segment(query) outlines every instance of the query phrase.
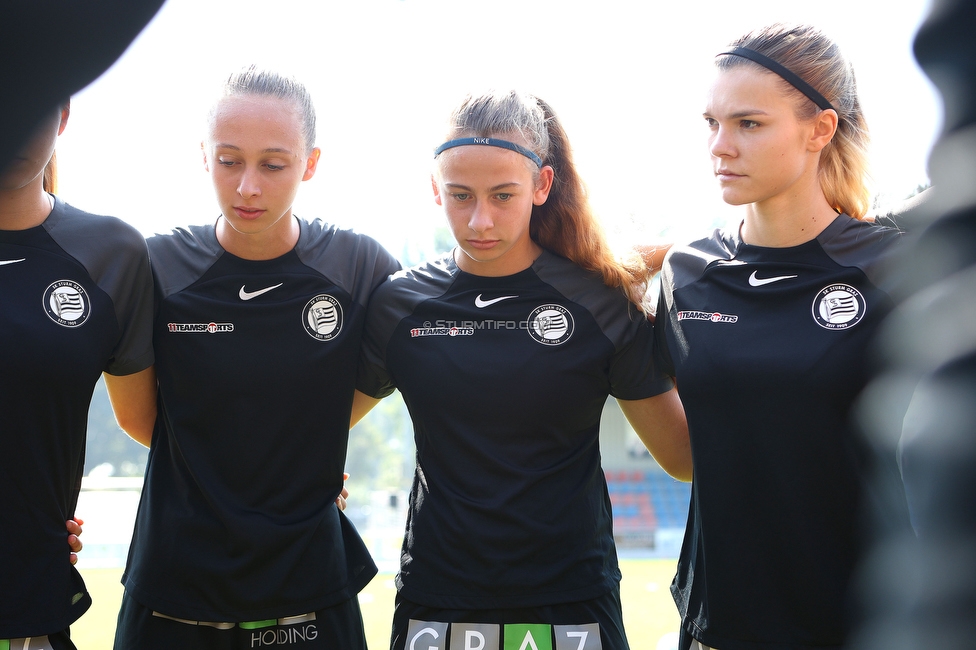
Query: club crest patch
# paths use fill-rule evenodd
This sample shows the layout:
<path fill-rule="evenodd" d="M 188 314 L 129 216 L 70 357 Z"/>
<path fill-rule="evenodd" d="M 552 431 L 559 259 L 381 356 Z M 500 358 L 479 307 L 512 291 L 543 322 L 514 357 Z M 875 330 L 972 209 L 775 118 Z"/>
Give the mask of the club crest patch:
<path fill-rule="evenodd" d="M 852 286 L 845 284 L 834 284 L 826 286 L 819 292 L 813 302 L 812 309 L 812 314 L 815 320 L 821 327 L 831 330 L 841 330 L 851 328 L 861 321 L 866 311 L 866 303 L 862 294 Z"/>
<path fill-rule="evenodd" d="M 330 341 L 339 335 L 343 322 L 343 313 L 339 301 L 330 295 L 321 294 L 312 298 L 306 305 L 303 311 L 302 322 L 308 334 L 314 338 L 323 341 Z"/>
<path fill-rule="evenodd" d="M 565 308 L 560 305 L 552 304 L 547 304 L 538 307 L 531 312 L 527 320 L 528 325 L 527 329 L 531 337 L 539 343 L 549 346 L 558 346 L 571 338 L 574 330 L 574 321 L 571 313 Z"/>
<path fill-rule="evenodd" d="M 70 280 L 60 280 L 53 283 L 45 290 L 42 302 L 46 313 L 51 320 L 61 326 L 72 328 L 81 326 L 89 319 L 91 312 L 91 303 L 84 288 L 79 284 Z"/>

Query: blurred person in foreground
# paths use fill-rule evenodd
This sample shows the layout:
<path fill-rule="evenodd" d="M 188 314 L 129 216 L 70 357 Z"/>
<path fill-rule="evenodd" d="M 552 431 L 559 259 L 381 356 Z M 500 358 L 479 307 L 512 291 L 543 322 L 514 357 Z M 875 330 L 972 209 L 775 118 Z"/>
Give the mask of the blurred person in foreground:
<path fill-rule="evenodd" d="M 79 2 L 72 0 L 16 0 L 4 3 L 0 20 L 0 80 L 5 98 L 0 107 L 0 169 L 20 150 L 37 127 L 60 103 L 92 82 L 115 62 L 162 6 L 164 0 L 100 0 L 96 2 Z"/>
<path fill-rule="evenodd" d="M 879 518 L 888 533 L 873 549 L 863 569 L 863 598 L 868 614 L 851 647 L 862 649 L 914 650 L 920 648 L 962 649 L 976 646 L 976 324 L 976 146 L 976 5 L 968 0 L 936 0 L 915 39 L 915 54 L 921 66 L 939 90 L 944 101 L 944 128 L 928 160 L 932 186 L 930 199 L 906 216 L 914 233 L 900 260 L 904 277 L 898 292 L 899 305 L 882 329 L 880 353 L 886 362 L 885 371 L 869 387 L 859 415 L 882 456 L 898 449 L 915 529 Z M 897 487 L 879 479 L 878 486 L 897 496 Z"/>

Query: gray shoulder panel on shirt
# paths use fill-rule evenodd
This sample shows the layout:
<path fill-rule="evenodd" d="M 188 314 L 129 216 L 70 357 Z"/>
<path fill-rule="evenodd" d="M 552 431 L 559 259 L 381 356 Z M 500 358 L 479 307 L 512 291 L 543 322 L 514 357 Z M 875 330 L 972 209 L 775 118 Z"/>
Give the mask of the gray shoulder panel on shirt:
<path fill-rule="evenodd" d="M 357 388 L 373 397 L 384 397 L 393 392 L 394 387 L 386 368 L 387 347 L 400 321 L 413 313 L 417 306 L 426 300 L 444 295 L 451 287 L 457 275 L 457 269 L 452 257 L 449 255 L 423 265 L 398 272 L 377 288 L 370 300 L 362 349 L 362 358 L 357 379 Z"/>
<path fill-rule="evenodd" d="M 373 289 L 399 268 L 398 262 L 377 242 L 368 236 L 330 226 L 318 220 L 310 221 L 299 220 L 302 230 L 295 251 L 301 262 L 347 290 L 356 302 L 365 306 Z M 181 291 L 201 277 L 225 252 L 218 242 L 214 227 L 196 225 L 172 230 L 169 234 L 152 236 L 148 241 L 150 253 L 159 291 L 163 297 Z"/>
<path fill-rule="evenodd" d="M 604 334 L 618 351 L 628 341 L 633 322 L 645 318 L 636 305 L 629 301 L 622 290 L 608 287 L 598 274 L 584 271 L 574 262 L 544 250 L 532 265 L 537 276 L 564 296 L 587 310 L 593 317 Z"/>
<path fill-rule="evenodd" d="M 401 265 L 375 239 L 363 234 L 329 225 L 317 219 L 310 221 L 300 220 L 302 232 L 295 251 L 303 263 L 319 272 L 349 292 L 355 302 L 365 307 L 373 290 L 399 269 Z"/>
<path fill-rule="evenodd" d="M 817 238 L 822 248 L 827 255 L 841 266 L 859 268 L 875 286 L 887 292 L 891 291 L 891 284 L 896 281 L 896 274 L 891 272 L 891 255 L 903 238 L 903 233 L 896 229 L 840 215 Z"/>
<path fill-rule="evenodd" d="M 196 225 L 185 228 L 176 228 L 168 234 L 157 234 L 148 239 L 149 252 L 158 293 L 164 298 L 185 289 L 205 273 L 222 254 L 223 250 L 217 242 L 214 225 Z"/>
<path fill-rule="evenodd" d="M 417 267 L 410 268 L 396 273 L 392 278 L 377 289 L 371 302 L 368 320 L 368 326 L 371 339 L 382 346 L 381 354 L 385 357 L 385 348 L 400 320 L 413 313 L 417 306 L 426 300 L 444 295 L 449 290 L 457 276 L 458 270 L 450 254 Z"/>
<path fill-rule="evenodd" d="M 154 361 L 151 344 L 152 332 L 152 279 L 145 240 L 137 230 L 120 219 L 87 213 L 56 198 L 55 208 L 42 225 L 51 238 L 67 253 L 81 264 L 95 282 L 112 300 L 121 335 L 121 340 L 106 371 L 118 375 L 130 374 L 148 368 Z"/>
<path fill-rule="evenodd" d="M 717 260 L 729 260 L 734 256 L 736 245 L 722 230 L 715 229 L 710 236 L 687 245 L 673 247 L 666 256 L 661 273 L 661 290 L 668 309 L 673 308 L 673 292 L 698 280 L 704 272 L 708 265 Z"/>

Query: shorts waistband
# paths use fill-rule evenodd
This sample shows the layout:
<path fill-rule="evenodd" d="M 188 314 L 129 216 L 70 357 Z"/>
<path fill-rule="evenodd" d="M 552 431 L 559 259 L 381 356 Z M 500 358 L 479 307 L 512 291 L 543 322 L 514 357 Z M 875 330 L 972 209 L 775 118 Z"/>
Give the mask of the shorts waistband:
<path fill-rule="evenodd" d="M 17 639 L 0 639 L 0 650 L 52 650 L 52 646 L 48 634 L 43 636 L 16 638 Z"/>
<path fill-rule="evenodd" d="M 260 629 L 277 626 L 284 626 L 297 624 L 316 620 L 316 612 L 274 619 L 268 619 L 256 621 L 238 622 L 225 622 L 199 621 L 177 618 L 153 611 L 153 616 L 189 625 L 205 626 L 223 630 L 232 629 L 236 627 L 249 630 Z M 9 650 L 4 648 L 0 644 L 0 650 Z"/>

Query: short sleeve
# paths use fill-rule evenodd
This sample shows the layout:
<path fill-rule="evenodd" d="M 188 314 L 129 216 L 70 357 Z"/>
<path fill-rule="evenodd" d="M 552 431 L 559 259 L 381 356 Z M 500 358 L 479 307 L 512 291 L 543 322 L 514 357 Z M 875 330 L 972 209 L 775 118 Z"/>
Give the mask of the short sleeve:
<path fill-rule="evenodd" d="M 117 218 L 90 214 L 73 207 L 56 198 L 55 209 L 44 225 L 48 233 L 62 248 L 82 265 L 100 289 L 110 296 L 121 335 L 104 370 L 111 375 L 127 375 L 146 369 L 154 363 L 152 346 L 153 304 L 153 281 L 146 241 L 136 229 Z"/>
<path fill-rule="evenodd" d="M 137 242 L 133 242 L 131 250 L 127 256 L 126 270 L 117 277 L 111 292 L 121 332 L 121 338 L 105 371 L 113 375 L 127 375 L 144 370 L 154 363 L 152 344 L 153 300 L 153 280 L 145 241 L 141 239 Z"/>
<path fill-rule="evenodd" d="M 610 394 L 618 399 L 629 400 L 643 399 L 667 392 L 673 387 L 673 382 L 669 376 L 661 370 L 654 357 L 654 327 L 642 314 L 635 317 L 639 320 L 634 323 L 633 334 L 628 343 L 614 354 L 610 366 Z"/>
<path fill-rule="evenodd" d="M 675 375 L 674 366 L 667 343 L 667 331 L 670 321 L 669 309 L 663 291 L 659 298 L 654 326 L 653 356 L 656 367 L 662 372 L 671 377 Z"/>
<path fill-rule="evenodd" d="M 384 318 L 381 312 L 383 297 L 389 293 L 387 282 L 376 289 L 372 294 L 368 303 L 366 321 L 357 373 L 356 389 L 373 398 L 383 398 L 393 393 L 395 388 L 392 378 L 386 368 L 385 351 L 388 341 L 382 340 L 385 336 L 383 332 L 386 328 L 381 327 Z"/>

